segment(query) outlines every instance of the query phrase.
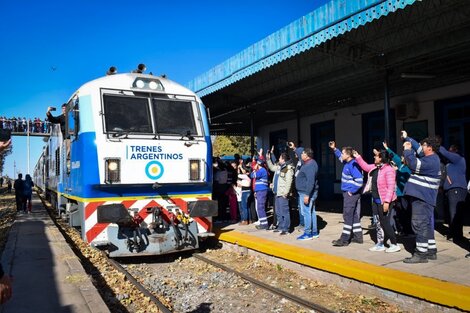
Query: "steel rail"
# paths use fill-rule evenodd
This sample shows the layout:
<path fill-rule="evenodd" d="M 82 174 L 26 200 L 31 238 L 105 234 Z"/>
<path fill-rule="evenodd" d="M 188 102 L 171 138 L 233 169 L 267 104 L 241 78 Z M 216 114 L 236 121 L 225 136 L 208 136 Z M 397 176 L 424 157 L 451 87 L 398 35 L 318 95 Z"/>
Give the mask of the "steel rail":
<path fill-rule="evenodd" d="M 115 269 L 126 276 L 126 277 L 135 287 L 152 301 L 159 309 L 163 313 L 174 313 L 166 306 L 156 297 L 139 282 L 126 270 L 116 261 L 112 259 L 104 252 L 96 249 L 96 251 L 100 252 Z M 77 254 L 78 249 L 63 228 L 60 226 L 55 217 L 52 216 L 50 209 L 50 204 L 46 203 L 46 201 L 38 191 L 37 194 L 57 228 L 62 234 L 66 240 L 70 245 L 73 251 Z"/>
<path fill-rule="evenodd" d="M 334 311 L 328 309 L 322 306 L 301 298 L 294 295 L 286 292 L 278 288 L 276 288 L 246 275 L 242 273 L 227 267 L 226 266 L 195 253 L 193 256 L 197 259 L 207 263 L 213 266 L 221 269 L 227 272 L 232 273 L 253 284 L 259 287 L 277 295 L 290 300 L 298 304 L 307 308 L 315 310 L 315 312 L 326 313 L 334 313 Z"/>
<path fill-rule="evenodd" d="M 139 282 L 125 269 L 116 261 L 108 257 L 107 259 L 112 266 L 118 271 L 125 275 L 128 280 L 141 292 L 146 296 L 150 298 L 150 299 L 162 312 L 163 313 L 172 313 L 172 311 L 167 307 L 156 297 L 147 289 Z"/>

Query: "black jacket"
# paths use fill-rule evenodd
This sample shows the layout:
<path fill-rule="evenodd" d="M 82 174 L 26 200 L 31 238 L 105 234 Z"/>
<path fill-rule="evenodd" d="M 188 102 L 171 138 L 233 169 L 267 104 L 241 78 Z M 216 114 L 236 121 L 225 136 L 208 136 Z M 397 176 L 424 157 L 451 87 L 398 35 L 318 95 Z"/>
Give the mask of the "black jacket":
<path fill-rule="evenodd" d="M 65 136 L 65 116 L 66 115 L 62 114 L 56 117 L 52 116 L 53 115 L 49 112 L 46 113 L 47 117 L 47 118 L 51 123 L 60 124 L 60 128 L 63 135 Z"/>

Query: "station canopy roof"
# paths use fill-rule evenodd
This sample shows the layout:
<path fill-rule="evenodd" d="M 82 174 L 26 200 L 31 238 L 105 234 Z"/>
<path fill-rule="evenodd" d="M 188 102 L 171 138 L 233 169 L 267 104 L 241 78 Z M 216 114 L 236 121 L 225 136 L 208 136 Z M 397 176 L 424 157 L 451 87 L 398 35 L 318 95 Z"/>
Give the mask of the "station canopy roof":
<path fill-rule="evenodd" d="M 209 109 L 212 123 L 211 134 L 250 134 L 250 112 L 253 112 L 255 132 L 258 127 L 282 121 L 384 99 L 385 73 L 389 73 L 389 93 L 391 97 L 458 83 L 470 80 L 470 0 L 334 0 L 251 46 L 190 82 L 187 86 L 198 94 Z"/>

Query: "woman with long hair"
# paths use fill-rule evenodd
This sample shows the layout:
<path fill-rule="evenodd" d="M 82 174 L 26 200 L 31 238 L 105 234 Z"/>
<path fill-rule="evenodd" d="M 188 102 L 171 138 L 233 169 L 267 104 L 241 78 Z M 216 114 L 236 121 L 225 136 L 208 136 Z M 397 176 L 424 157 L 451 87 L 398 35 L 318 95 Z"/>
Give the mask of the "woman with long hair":
<path fill-rule="evenodd" d="M 382 150 L 380 151 L 374 151 L 374 164 L 367 164 L 362 158 L 357 151 L 352 151 L 356 161 L 363 170 L 369 173 L 368 183 L 366 189 L 370 184 L 370 190 L 372 197 L 372 208 L 373 214 L 377 216 L 377 241 L 376 245 L 370 248 L 369 251 L 384 251 L 389 253 L 396 252 L 401 250 L 397 243 L 396 237 L 390 222 L 390 212 L 396 199 L 396 173 L 389 163 L 389 155 L 387 151 Z M 392 242 L 387 249 L 384 245 L 388 239 Z"/>

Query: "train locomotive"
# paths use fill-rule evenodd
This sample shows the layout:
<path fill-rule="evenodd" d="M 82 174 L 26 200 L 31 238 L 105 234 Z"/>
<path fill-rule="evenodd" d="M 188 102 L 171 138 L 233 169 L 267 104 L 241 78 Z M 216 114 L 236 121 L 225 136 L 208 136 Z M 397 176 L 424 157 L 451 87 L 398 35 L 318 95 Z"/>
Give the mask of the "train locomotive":
<path fill-rule="evenodd" d="M 212 152 L 207 110 L 198 96 L 188 89 L 166 78 L 142 73 L 138 70 L 131 73 L 111 74 L 86 83 L 74 93 L 66 104 L 65 114 L 65 125 L 54 124 L 48 141 L 35 167 L 34 177 L 36 185 L 43 190 L 54 209 L 74 227 L 80 230 L 84 241 L 105 251 L 112 257 L 118 257 L 142 255 L 157 255 L 198 248 L 201 240 L 214 235 L 212 231 L 212 217 L 217 214 L 217 202 L 211 200 L 212 178 Z"/>

